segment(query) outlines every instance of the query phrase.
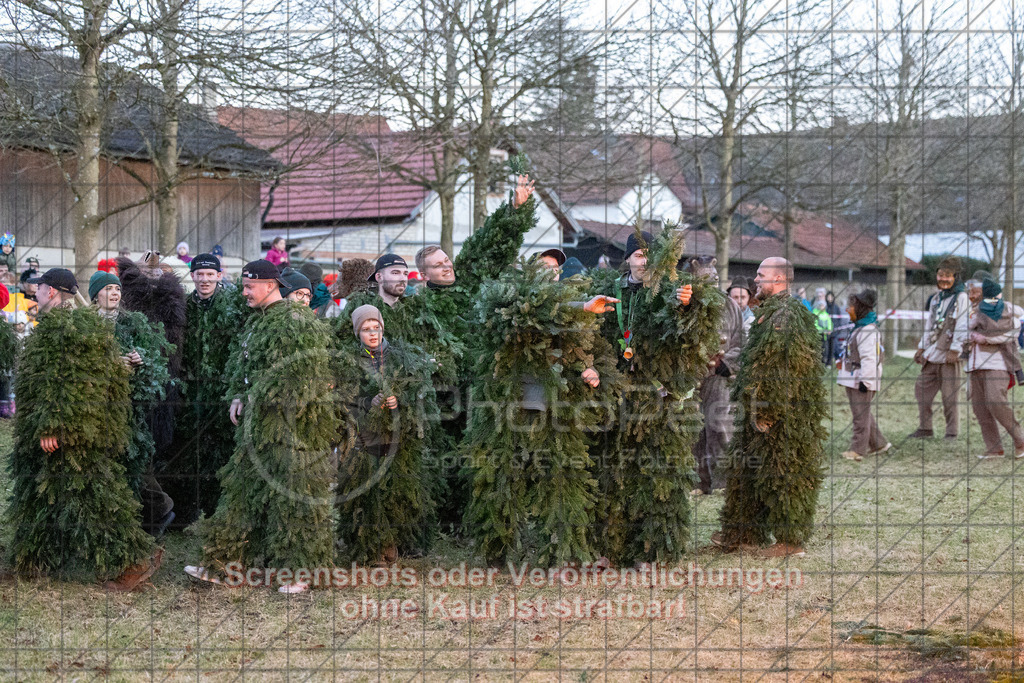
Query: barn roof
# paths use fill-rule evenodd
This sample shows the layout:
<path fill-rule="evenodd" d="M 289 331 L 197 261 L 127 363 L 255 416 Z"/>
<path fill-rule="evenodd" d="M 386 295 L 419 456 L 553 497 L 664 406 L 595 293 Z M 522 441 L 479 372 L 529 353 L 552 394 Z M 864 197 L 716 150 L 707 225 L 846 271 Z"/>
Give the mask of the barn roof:
<path fill-rule="evenodd" d="M 408 178 L 429 177 L 433 165 L 432 152 L 417 141 L 409 139 L 410 133 L 392 131 L 383 117 L 339 114 L 319 116 L 305 112 L 226 107 L 219 110 L 219 121 L 238 131 L 248 142 L 271 152 L 285 170 L 270 202 L 270 188 L 264 188 L 263 206 L 269 205 L 266 224 L 318 224 L 403 219 L 412 215 L 428 196 L 428 190 Z"/>
<path fill-rule="evenodd" d="M 76 140 L 73 90 L 78 70 L 77 60 L 51 51 L 29 50 L 0 45 L 0 141 L 15 146 L 46 149 L 71 150 Z M 157 132 L 160 124 L 162 91 L 145 82 L 138 74 L 104 63 L 101 96 L 110 103 L 110 114 L 105 120 L 102 135 L 102 153 L 111 158 L 150 160 L 157 145 Z M 272 174 L 279 165 L 268 152 L 248 143 L 229 128 L 209 119 L 200 107 L 183 102 L 180 113 L 178 139 L 180 164 L 189 166 L 261 175 Z"/>

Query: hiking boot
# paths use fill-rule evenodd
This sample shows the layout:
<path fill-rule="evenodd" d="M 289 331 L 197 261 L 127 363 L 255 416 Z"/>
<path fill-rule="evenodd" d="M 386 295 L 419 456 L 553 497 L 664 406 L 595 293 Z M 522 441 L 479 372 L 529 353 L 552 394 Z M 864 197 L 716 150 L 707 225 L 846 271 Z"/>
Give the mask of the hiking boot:
<path fill-rule="evenodd" d="M 131 592 L 140 589 L 154 575 L 162 564 L 163 548 L 157 548 L 153 555 L 146 562 L 128 567 L 116 580 L 104 582 L 104 588 L 114 592 Z"/>
<path fill-rule="evenodd" d="M 852 450 L 846 450 L 841 455 L 846 459 L 854 461 L 862 461 L 862 456 L 858 453 Z"/>
<path fill-rule="evenodd" d="M 778 542 L 761 550 L 759 554 L 762 558 L 766 559 L 788 557 L 802 557 L 806 554 L 804 550 L 801 546 Z"/>
<path fill-rule="evenodd" d="M 934 434 L 932 430 L 924 430 L 919 428 L 914 432 L 908 436 L 908 438 L 917 439 L 930 439 L 934 437 Z"/>

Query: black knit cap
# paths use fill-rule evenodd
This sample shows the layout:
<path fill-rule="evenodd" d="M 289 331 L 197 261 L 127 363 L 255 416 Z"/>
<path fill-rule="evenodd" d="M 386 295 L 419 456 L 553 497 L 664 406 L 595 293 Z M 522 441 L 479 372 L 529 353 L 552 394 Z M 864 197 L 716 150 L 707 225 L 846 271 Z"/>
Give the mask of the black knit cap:
<path fill-rule="evenodd" d="M 624 258 L 627 259 L 636 251 L 642 249 L 647 249 L 653 241 L 653 236 L 650 232 L 644 231 L 640 233 L 641 241 L 635 231 L 628 236 L 625 249 Z"/>
<path fill-rule="evenodd" d="M 194 257 L 190 263 L 190 272 L 194 272 L 201 269 L 212 269 L 221 272 L 222 268 L 220 260 L 212 254 L 208 253 L 201 253 Z"/>
<path fill-rule="evenodd" d="M 383 255 L 377 260 L 374 271 L 367 279 L 368 281 L 372 281 L 376 273 L 384 269 L 397 264 L 408 268 L 407 262 L 399 255 L 393 253 L 389 253 Z"/>
<path fill-rule="evenodd" d="M 555 258 L 558 266 L 564 265 L 566 261 L 566 255 L 561 249 L 555 248 L 551 248 L 541 252 L 538 256 L 538 258 L 549 257 Z"/>

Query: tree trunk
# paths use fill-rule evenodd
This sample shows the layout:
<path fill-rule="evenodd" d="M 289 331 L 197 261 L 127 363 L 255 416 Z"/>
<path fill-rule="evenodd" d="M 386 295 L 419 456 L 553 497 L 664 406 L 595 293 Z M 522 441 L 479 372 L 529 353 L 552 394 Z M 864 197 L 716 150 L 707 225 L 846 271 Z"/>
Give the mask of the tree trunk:
<path fill-rule="evenodd" d="M 716 251 L 717 267 L 719 275 L 719 281 L 722 287 L 728 286 L 729 278 L 729 262 L 731 235 L 731 230 L 727 227 L 719 233 L 715 235 L 716 241 Z"/>
<path fill-rule="evenodd" d="M 1013 298 L 1013 292 L 1015 284 L 1014 278 L 1016 243 L 1016 234 L 1015 225 L 1013 225 L 1013 216 L 1007 219 L 1008 227 L 1005 233 L 1006 237 L 1005 242 L 1005 250 L 1004 254 L 1005 262 L 1004 288 L 1003 297 L 1006 301 L 1012 302 Z M 997 271 L 992 274 L 997 277 L 999 276 Z"/>
<path fill-rule="evenodd" d="M 102 122 L 98 70 L 100 53 L 84 40 L 79 46 L 81 72 L 75 89 L 78 111 L 77 128 L 78 138 L 74 173 L 70 182 L 75 200 L 72 209 L 74 228 L 75 273 L 80 283 L 84 283 L 96 267 L 100 243 L 99 179 L 100 175 L 100 151 Z"/>
<path fill-rule="evenodd" d="M 887 292 L 886 309 L 898 309 L 902 304 L 903 290 L 906 273 L 905 260 L 904 256 L 906 237 L 892 234 L 888 248 L 888 264 L 886 274 L 886 288 Z M 899 336 L 899 328 L 898 321 L 892 320 L 886 320 L 883 324 L 885 331 L 885 344 L 891 358 L 898 348 Z"/>
<path fill-rule="evenodd" d="M 490 164 L 490 154 L 493 144 L 493 128 L 491 124 L 493 87 L 490 76 L 486 75 L 481 78 L 482 91 L 481 96 L 481 123 L 477 130 L 473 156 L 473 222 L 474 230 L 482 227 L 489 213 L 487 206 Z"/>
<path fill-rule="evenodd" d="M 443 251 L 454 261 L 455 257 L 453 238 L 455 194 L 454 189 L 445 188 L 438 192 L 441 214 L 441 230 L 440 245 Z"/>
<path fill-rule="evenodd" d="M 180 6 L 163 4 L 161 8 L 164 16 L 160 42 L 161 58 L 159 68 L 163 92 L 163 107 L 156 161 L 156 180 L 159 184 L 156 193 L 158 220 L 158 249 L 165 256 L 174 254 L 178 238 L 178 200 L 177 191 L 179 155 L 178 148 L 179 122 L 179 54 L 177 39 L 180 30 L 178 13 Z"/>

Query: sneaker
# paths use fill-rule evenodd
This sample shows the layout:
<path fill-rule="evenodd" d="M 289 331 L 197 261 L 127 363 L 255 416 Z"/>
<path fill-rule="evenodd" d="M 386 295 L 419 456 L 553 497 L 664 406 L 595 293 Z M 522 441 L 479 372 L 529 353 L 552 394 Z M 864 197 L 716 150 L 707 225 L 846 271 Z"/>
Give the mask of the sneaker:
<path fill-rule="evenodd" d="M 144 563 L 134 565 L 125 570 L 116 580 L 105 582 L 104 587 L 108 590 L 116 592 L 131 592 L 145 587 L 145 583 L 154 575 L 162 564 L 163 548 L 157 548 L 153 555 Z"/>
<path fill-rule="evenodd" d="M 282 585 L 278 588 L 278 592 L 284 594 L 301 594 L 309 590 L 309 585 L 304 583 L 291 583 Z"/>
<path fill-rule="evenodd" d="M 842 457 L 849 460 L 856 461 L 862 461 L 862 456 L 858 453 L 851 450 L 847 450 L 842 453 Z"/>
<path fill-rule="evenodd" d="M 887 442 L 886 445 L 876 450 L 869 452 L 869 455 L 879 455 L 883 454 L 887 452 L 892 448 L 892 444 L 889 442 Z"/>
<path fill-rule="evenodd" d="M 779 542 L 767 547 L 761 550 L 759 554 L 762 558 L 766 559 L 788 557 L 804 557 L 806 553 L 801 546 L 788 544 Z"/>
<path fill-rule="evenodd" d="M 996 459 L 1005 457 L 1005 452 L 1001 450 L 1000 451 L 990 452 L 986 452 L 982 454 L 978 454 L 977 457 L 979 460 L 983 460 Z"/>
<path fill-rule="evenodd" d="M 930 439 L 934 437 L 933 431 L 929 430 L 924 430 L 919 428 L 914 432 L 908 436 L 908 438 L 917 439 Z"/>
<path fill-rule="evenodd" d="M 205 567 L 188 565 L 184 567 L 184 572 L 191 577 L 197 580 L 217 585 L 223 585 L 224 583 L 220 578 L 215 575 L 211 575 Z"/>

